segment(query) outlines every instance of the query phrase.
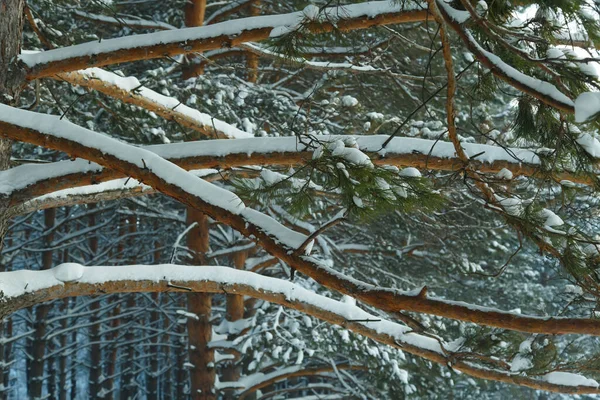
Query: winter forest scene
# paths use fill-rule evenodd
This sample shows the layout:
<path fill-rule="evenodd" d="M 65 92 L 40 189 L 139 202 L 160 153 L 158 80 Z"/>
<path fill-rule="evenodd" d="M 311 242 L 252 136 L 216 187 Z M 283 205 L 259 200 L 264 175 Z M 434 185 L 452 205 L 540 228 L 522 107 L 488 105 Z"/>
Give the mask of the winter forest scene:
<path fill-rule="evenodd" d="M 600 399 L 600 0 L 0 0 L 0 400 L 45 399 L 180 400 L 485 399 Z"/>

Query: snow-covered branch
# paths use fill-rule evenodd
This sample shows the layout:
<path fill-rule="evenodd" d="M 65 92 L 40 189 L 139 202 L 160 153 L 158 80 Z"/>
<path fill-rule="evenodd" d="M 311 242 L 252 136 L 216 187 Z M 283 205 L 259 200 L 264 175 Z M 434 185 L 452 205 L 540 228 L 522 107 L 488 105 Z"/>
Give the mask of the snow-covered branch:
<path fill-rule="evenodd" d="M 177 99 L 163 95 L 143 86 L 135 77 L 123 77 L 111 72 L 96 68 L 87 69 L 58 75 L 59 79 L 64 80 L 70 83 L 92 89 L 129 104 L 135 105 L 157 114 L 166 119 L 175 121 L 181 125 L 199 132 L 209 137 L 226 138 L 248 138 L 252 135 L 216 118 L 187 106 Z"/>
<path fill-rule="evenodd" d="M 516 88 L 559 110 L 574 114 L 574 102 L 566 95 L 559 90 L 552 84 L 527 75 L 504 62 L 500 57 L 482 48 L 472 35 L 470 31 L 463 26 L 464 21 L 470 17 L 468 11 L 459 11 L 454 9 L 447 3 L 442 0 L 436 0 L 440 13 L 445 21 L 458 35 L 463 41 L 467 47 L 483 65 L 490 69 L 494 75 Z M 456 16 L 460 14 L 462 18 Z"/>
<path fill-rule="evenodd" d="M 496 327 L 526 332 L 556 334 L 576 333 L 600 335 L 600 320 L 533 317 L 455 302 L 429 298 L 420 294 L 380 288 L 348 277 L 330 268 L 317 259 L 309 256 L 310 245 L 304 255 L 297 251 L 308 237 L 284 226 L 272 218 L 248 207 L 234 194 L 193 175 L 147 149 L 138 148 L 78 126 L 54 116 L 44 115 L 0 105 L 0 131 L 3 136 L 63 151 L 72 156 L 83 156 L 92 161 L 134 178 L 238 231 L 243 235 L 256 241 L 268 252 L 328 288 L 339 291 L 385 311 L 395 312 L 405 310 L 420 312 Z M 243 140 L 223 141 L 223 143 L 237 144 Z"/>
<path fill-rule="evenodd" d="M 141 265 L 110 267 L 85 267 L 79 264 L 68 263 L 43 271 L 30 271 L 26 270 L 0 273 L 0 290 L 2 294 L 0 305 L 0 315 L 4 315 L 29 306 L 58 298 L 109 293 L 156 292 L 201 292 L 246 295 L 289 307 L 380 342 L 442 365 L 451 365 L 453 369 L 475 377 L 520 385 L 536 389 L 567 393 L 600 393 L 597 382 L 576 374 L 554 372 L 535 378 L 513 374 L 508 371 L 491 369 L 453 357 L 451 353 L 440 340 L 413 332 L 410 328 L 370 314 L 353 304 L 342 302 L 314 293 L 294 283 L 225 267 L 209 267 L 166 265 Z"/>
<path fill-rule="evenodd" d="M 387 1 L 374 1 L 338 7 L 331 7 L 322 11 L 316 19 L 307 21 L 307 13 L 303 11 L 278 15 L 251 17 L 199 27 L 164 31 L 81 44 L 34 54 L 25 54 L 20 56 L 28 70 L 27 79 L 31 80 L 66 72 L 121 63 L 217 49 L 224 47 L 233 47 L 249 41 L 261 41 L 294 29 L 301 23 L 306 22 L 306 27 L 310 32 L 321 33 L 336 30 L 347 31 L 367 28 L 378 25 L 423 21 L 426 11 L 415 5 L 403 5 Z"/>
<path fill-rule="evenodd" d="M 295 137 L 263 138 L 239 139 L 232 141 L 215 140 L 148 146 L 144 148 L 186 169 L 205 169 L 209 168 L 224 169 L 251 165 L 268 166 L 298 166 L 311 159 L 314 149 L 298 142 L 296 136 Z M 59 190 L 85 185 L 92 185 L 126 176 L 118 171 L 103 168 L 99 165 L 82 160 L 40 164 L 26 164 L 0 173 L 0 188 L 3 193 L 11 196 L 13 204 Z M 385 135 L 353 136 L 362 152 L 369 156 L 375 164 L 424 169 L 450 171 L 463 169 L 464 165 L 455 155 L 453 145 L 448 142 L 400 137 L 395 138 L 382 150 L 382 144 L 390 137 Z M 480 173 L 497 173 L 504 169 L 510 171 L 514 177 L 522 175 L 535 177 L 544 175 L 540 172 L 541 161 L 532 150 L 464 143 L 465 151 L 472 156 L 469 166 Z M 591 184 L 591 179 L 587 175 L 564 172 L 552 175 L 556 181 L 567 180 L 578 183 Z M 317 136 L 318 141 L 327 142 L 339 139 L 335 136 Z"/>

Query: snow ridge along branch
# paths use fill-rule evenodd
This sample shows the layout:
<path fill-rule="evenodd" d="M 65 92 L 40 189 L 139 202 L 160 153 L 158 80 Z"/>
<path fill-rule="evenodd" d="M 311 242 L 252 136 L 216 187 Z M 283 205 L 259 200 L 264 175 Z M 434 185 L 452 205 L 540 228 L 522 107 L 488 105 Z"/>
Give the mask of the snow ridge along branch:
<path fill-rule="evenodd" d="M 33 54 L 25 54 L 20 57 L 28 69 L 27 79 L 31 80 L 77 70 L 134 61 L 144 60 L 237 46 L 246 42 L 255 42 L 267 39 L 273 35 L 273 31 L 285 31 L 294 28 L 307 17 L 303 11 L 293 13 L 245 18 L 200 27 L 163 31 L 81 44 Z M 330 7 L 322 12 L 322 18 L 306 24 L 308 30 L 315 33 L 323 33 L 335 30 L 345 31 L 365 29 L 373 26 L 413 22 L 420 22 L 426 19 L 427 11 L 416 6 L 403 6 L 389 1 L 374 1 L 339 7 Z"/>
<path fill-rule="evenodd" d="M 348 277 L 324 265 L 317 259 L 304 254 L 298 254 L 297 250 L 308 237 L 287 228 L 272 218 L 248 207 L 235 195 L 187 172 L 156 154 L 75 125 L 51 115 L 45 115 L 0 105 L 0 133 L 5 137 L 30 143 L 65 152 L 73 157 L 82 157 L 132 177 L 181 202 L 210 216 L 214 219 L 229 226 L 257 242 L 268 252 L 326 287 L 341 292 L 387 312 L 408 311 L 421 312 L 483 325 L 531 333 L 560 334 L 578 333 L 600 336 L 600 320 L 572 318 L 550 318 L 526 316 L 468 304 L 431 298 L 414 293 L 380 288 Z"/>
<path fill-rule="evenodd" d="M 141 292 L 188 292 L 225 293 L 255 297 L 291 308 L 327 322 L 341 326 L 356 333 L 431 361 L 475 377 L 519 385 L 537 389 L 563 393 L 584 394 L 600 393 L 597 382 L 575 374 L 568 374 L 586 383 L 572 385 L 552 383 L 548 375 L 535 379 L 505 371 L 486 368 L 452 354 L 445 348 L 440 340 L 413 332 L 410 328 L 367 313 L 355 305 L 342 302 L 316 294 L 296 284 L 246 271 L 223 267 L 208 266 L 204 267 L 172 265 L 139 265 L 112 267 L 85 267 L 79 264 L 67 263 L 46 271 L 17 271 L 0 273 L 0 294 L 0 318 L 16 310 L 46 301 L 67 297 L 88 295 Z"/>

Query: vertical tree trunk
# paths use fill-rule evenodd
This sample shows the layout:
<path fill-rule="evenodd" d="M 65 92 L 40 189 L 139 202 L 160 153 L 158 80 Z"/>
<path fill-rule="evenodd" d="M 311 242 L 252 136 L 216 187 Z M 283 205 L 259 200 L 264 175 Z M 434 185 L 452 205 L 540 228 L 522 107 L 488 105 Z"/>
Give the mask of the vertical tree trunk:
<path fill-rule="evenodd" d="M 1 0 L 0 5 L 0 103 L 14 105 L 18 103 L 19 95 L 24 77 L 24 71 L 17 68 L 16 57 L 20 54 L 24 19 L 24 0 Z M 9 199 L 5 196 L 0 196 L 0 250 L 2 249 L 4 240 L 9 226 L 9 217 L 7 213 L 9 205 Z M 0 138 L 0 171 L 8 169 L 10 165 L 12 142 L 4 138 Z M 12 335 L 12 322 L 0 321 L 0 334 Z M 8 387 L 9 379 L 8 369 L 0 368 L 0 382 L 4 387 Z M 9 347 L 2 345 L 2 362 L 8 362 Z M 2 392 L 0 396 L 5 397 Z"/>
<path fill-rule="evenodd" d="M 24 17 L 25 0 L 2 0 L 0 3 L 0 103 L 11 105 L 18 104 L 19 95 L 23 85 L 25 75 L 24 70 L 17 65 L 17 57 L 21 51 L 21 45 Z M 4 138 L 0 138 L 0 171 L 10 168 L 10 160 L 12 145 L 12 141 Z M 9 219 L 6 212 L 8 208 L 9 203 L 7 198 L 0 198 L 0 250 L 9 225 Z"/>
<path fill-rule="evenodd" d="M 67 400 L 67 357 L 65 354 L 61 354 L 59 359 L 58 378 L 58 384 L 57 391 L 59 395 L 59 400 Z M 70 305 L 70 298 L 65 298 L 62 302 L 61 306 L 63 315 L 67 315 Z M 64 263 L 69 262 L 69 248 L 67 247 L 62 251 L 61 260 Z M 60 335 L 60 345 L 62 349 L 66 348 L 68 336 L 67 334 Z M 64 330 L 68 327 L 68 318 L 63 318 L 61 322 L 61 329 Z M 65 222 L 63 230 L 65 235 L 69 233 L 69 224 Z M 64 218 L 67 218 L 69 214 L 69 207 L 64 207 Z M 75 390 L 75 388 L 71 388 L 71 390 Z"/>
<path fill-rule="evenodd" d="M 248 82 L 255 83 L 257 82 L 258 78 L 259 57 L 256 54 L 248 52 L 246 56 L 247 68 L 247 78 Z M 250 12 L 251 16 L 256 16 L 260 15 L 260 0 L 256 0 L 251 4 L 250 8 Z"/>
<path fill-rule="evenodd" d="M 0 399 L 4 399 L 8 396 L 4 393 L 9 388 L 10 367 L 6 365 L 10 362 L 11 356 L 11 343 L 0 343 L 0 385 L 3 390 L 0 390 Z M 0 337 L 10 338 L 12 335 L 12 319 L 10 315 L 5 318 L 0 320 Z M 0 263 L 0 271 L 4 272 L 9 270 L 8 266 Z M 9 247 L 12 245 L 9 241 Z"/>
<path fill-rule="evenodd" d="M 226 319 L 230 322 L 238 321 L 244 318 L 244 296 L 227 294 L 226 299 Z M 238 359 L 237 357 L 227 363 L 227 365 L 223 372 L 223 381 L 232 382 L 237 382 L 240 378 L 241 370 L 238 364 L 237 365 Z M 244 269 L 245 262 L 248 254 L 246 251 L 241 251 L 233 254 L 232 259 L 233 264 L 236 269 Z M 228 392 L 225 397 L 227 399 L 234 399 L 233 393 Z M 228 340 L 234 340 L 236 337 L 229 337 Z"/>
<path fill-rule="evenodd" d="M 116 318 L 120 313 L 122 307 L 118 306 L 113 309 L 112 314 L 113 318 L 111 322 L 111 331 L 109 335 L 108 341 L 111 345 L 107 363 L 107 367 L 106 378 L 103 382 L 103 389 L 111 394 L 107 397 L 111 399 L 116 399 L 116 392 L 114 382 L 114 378 L 116 370 L 118 355 L 117 339 L 118 335 L 118 328 L 121 323 L 120 318 Z M 119 240 L 117 248 L 117 253 L 116 257 L 118 266 L 123 256 L 124 249 L 123 238 L 125 235 L 125 228 L 126 218 L 120 218 L 118 232 Z"/>
<path fill-rule="evenodd" d="M 206 6 L 206 0 L 188 0 L 185 7 L 185 25 L 188 27 L 193 27 L 202 26 L 204 22 Z M 184 65 L 182 72 L 183 79 L 188 79 L 203 74 L 204 70 L 204 63 L 192 63 L 194 62 Z M 192 57 L 189 59 L 193 61 Z"/>
<path fill-rule="evenodd" d="M 190 373 L 191 385 L 191 398 L 196 399 L 211 400 L 216 398 L 214 390 L 215 373 L 214 366 L 214 351 L 208 347 L 212 334 L 212 326 L 210 322 L 211 312 L 211 295 L 204 293 L 196 293 L 188 295 L 188 311 L 198 316 L 198 320 L 190 318 L 188 324 L 189 352 L 189 359 L 193 367 Z M 191 224 L 195 222 L 198 224 L 188 233 L 188 248 L 193 251 L 192 265 L 205 265 L 205 255 L 209 250 L 209 226 L 208 217 L 194 209 L 187 207 L 187 223 Z"/>
<path fill-rule="evenodd" d="M 137 393 L 137 389 L 135 383 L 135 377 L 134 373 L 135 363 L 135 354 L 134 335 L 133 326 L 128 326 L 125 340 L 128 345 L 125 354 L 125 358 L 126 362 L 122 364 L 126 370 L 121 379 L 121 391 L 120 396 L 121 400 L 133 399 Z M 132 216 L 128 218 L 128 230 L 130 235 L 129 242 L 130 249 L 134 249 L 134 243 L 135 239 L 133 235 L 137 230 L 137 216 Z M 127 309 L 133 309 L 136 303 L 136 299 L 134 294 L 129 294 L 127 302 Z M 134 254 L 130 261 L 134 264 L 138 261 Z"/>
<path fill-rule="evenodd" d="M 89 307 L 91 312 L 90 316 L 91 324 L 89 334 L 89 339 L 91 343 L 90 350 L 89 390 L 90 397 L 98 397 L 98 393 L 100 392 L 100 377 L 102 374 L 102 366 L 100 340 L 100 326 L 98 319 L 97 311 L 100 306 L 100 301 L 94 300 Z M 92 259 L 98 253 L 98 235 L 94 232 L 92 232 L 89 241 L 90 255 Z M 96 226 L 96 213 L 92 212 L 89 216 L 89 228 L 92 228 Z M 96 208 L 96 204 L 89 204 L 88 209 L 92 210 Z"/>
<path fill-rule="evenodd" d="M 185 6 L 185 23 L 187 27 L 193 27 L 202 25 L 204 21 L 206 8 L 206 0 L 188 0 Z"/>
<path fill-rule="evenodd" d="M 38 399 L 42 398 L 44 383 L 44 358 L 46 347 L 45 337 L 46 329 L 45 319 L 50 309 L 50 305 L 46 304 L 38 305 L 35 310 L 34 331 L 33 340 L 29 381 L 29 394 L 32 399 Z M 54 233 L 49 231 L 54 227 L 56 214 L 56 209 L 46 209 L 44 213 L 45 230 L 47 233 L 44 239 L 46 249 L 42 253 L 42 269 L 50 269 L 53 265 L 53 252 L 50 248 L 54 237 Z"/>
<path fill-rule="evenodd" d="M 59 400 L 67 400 L 67 392 L 66 388 L 67 384 L 67 359 L 66 355 L 62 354 L 59 357 L 58 378 L 58 384 L 57 391 L 59 396 Z M 60 336 L 60 345 L 62 349 L 66 348 L 68 335 L 64 334 Z M 62 306 L 63 314 L 66 314 L 69 308 L 69 298 L 62 300 Z M 66 329 L 68 320 L 64 317 L 61 323 L 61 329 Z M 67 262 L 66 261 L 63 257 L 63 262 Z M 74 388 L 70 389 L 74 391 Z"/>
<path fill-rule="evenodd" d="M 187 343 L 183 337 L 185 331 L 182 325 L 179 323 L 175 332 L 182 335 L 176 338 L 177 343 L 180 347 L 177 348 L 175 368 L 174 374 L 175 378 L 174 384 L 175 388 L 175 399 L 180 399 L 185 398 L 185 391 L 184 389 L 187 385 L 187 371 L 184 365 L 186 361 L 186 357 L 188 353 L 185 347 Z M 182 295 L 175 304 L 177 308 L 185 308 L 185 300 Z"/>
<path fill-rule="evenodd" d="M 149 372 L 147 375 L 147 400 L 159 400 L 158 385 L 159 353 L 157 346 L 159 337 L 160 321 L 160 317 L 159 310 L 154 307 L 159 307 L 160 298 L 158 293 L 152 293 L 151 297 L 155 305 L 150 313 L 150 328 L 156 328 L 156 332 L 150 340 L 151 345 L 149 351 L 151 355 L 149 363 Z M 160 243 L 157 239 L 154 244 L 155 247 L 153 257 L 153 263 L 156 265 L 160 263 Z M 158 232 L 159 228 L 158 222 L 155 222 L 153 231 Z"/>

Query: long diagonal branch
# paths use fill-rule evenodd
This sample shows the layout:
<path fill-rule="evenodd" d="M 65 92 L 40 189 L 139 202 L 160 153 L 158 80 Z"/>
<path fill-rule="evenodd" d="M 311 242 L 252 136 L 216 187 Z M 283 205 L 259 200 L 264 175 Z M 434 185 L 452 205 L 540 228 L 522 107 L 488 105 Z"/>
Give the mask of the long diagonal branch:
<path fill-rule="evenodd" d="M 12 312 L 43 302 L 66 297 L 119 293 L 160 292 L 183 292 L 226 293 L 250 296 L 288 307 L 332 324 L 338 325 L 376 341 L 407 352 L 474 377 L 518 385 L 536 389 L 563 393 L 582 394 L 600 393 L 597 384 L 568 385 L 552 383 L 549 375 L 537 379 L 497 369 L 487 368 L 472 361 L 464 360 L 442 347 L 440 340 L 414 332 L 409 328 L 367 313 L 355 305 L 340 302 L 307 290 L 293 283 L 263 276 L 250 272 L 223 267 L 201 267 L 172 265 L 101 267 L 85 267 L 75 264 L 63 264 L 51 270 L 39 271 L 20 271 L 0 273 L 0 291 L 5 293 L 0 299 L 0 318 Z M 583 377 L 576 375 L 579 382 L 586 381 Z"/>
<path fill-rule="evenodd" d="M 478 324 L 532 333 L 562 334 L 573 333 L 600 335 L 600 320 L 577 318 L 550 318 L 526 316 L 487 308 L 431 298 L 414 293 L 381 288 L 350 278 L 328 267 L 317 259 L 308 255 L 297 254 L 296 250 L 306 240 L 306 236 L 288 229 L 273 219 L 244 205 L 238 197 L 229 192 L 190 174 L 151 151 L 135 147 L 78 126 L 54 116 L 39 114 L 0 105 L 0 132 L 5 137 L 63 151 L 74 157 L 82 157 L 132 177 L 181 202 L 208 215 L 217 221 L 230 226 L 245 236 L 257 242 L 269 253 L 328 288 L 341 292 L 382 310 L 390 312 L 405 311 L 421 312 Z"/>

